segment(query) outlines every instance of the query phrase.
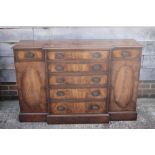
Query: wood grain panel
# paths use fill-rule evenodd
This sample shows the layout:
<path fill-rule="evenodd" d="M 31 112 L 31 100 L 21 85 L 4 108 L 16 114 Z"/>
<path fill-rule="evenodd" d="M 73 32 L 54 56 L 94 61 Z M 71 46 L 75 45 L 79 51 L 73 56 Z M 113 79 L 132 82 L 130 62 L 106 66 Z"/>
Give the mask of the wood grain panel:
<path fill-rule="evenodd" d="M 113 61 L 112 64 L 112 79 L 111 84 L 112 82 L 111 94 L 110 111 L 114 112 L 121 111 L 135 111 L 136 109 L 136 102 L 138 90 L 139 77 L 140 63 L 139 61 L 122 60 L 120 61 Z"/>
<path fill-rule="evenodd" d="M 47 123 L 50 124 L 86 124 L 91 123 L 89 124 L 96 123 L 108 123 L 109 121 L 109 114 L 105 113 L 103 114 L 83 114 L 69 115 L 71 114 L 67 115 L 68 114 L 64 115 L 48 115 L 47 118 Z"/>
<path fill-rule="evenodd" d="M 32 61 L 39 60 L 43 60 L 44 57 L 44 53 L 40 50 L 22 50 L 18 51 L 15 51 L 15 56 L 17 61 Z M 28 57 L 28 54 L 31 54 L 32 56 L 33 57 Z"/>
<path fill-rule="evenodd" d="M 125 48 L 123 49 L 117 49 L 112 52 L 112 57 L 117 58 L 137 58 L 141 56 L 141 49 L 131 49 Z"/>
<path fill-rule="evenodd" d="M 107 95 L 107 89 L 105 88 L 93 88 L 89 89 L 50 89 L 50 97 L 54 99 L 80 99 L 91 98 L 94 99 L 92 98 L 96 99 L 94 98 L 98 99 L 102 99 L 106 97 Z M 94 95 L 94 97 L 92 93 L 96 94 Z"/>
<path fill-rule="evenodd" d="M 49 84 L 58 85 L 62 84 L 61 85 L 65 84 L 69 85 L 68 84 L 74 85 L 72 84 L 101 84 L 99 85 L 106 84 L 107 82 L 107 75 L 99 75 L 95 76 L 53 76 L 49 77 Z"/>
<path fill-rule="evenodd" d="M 134 73 L 131 67 L 129 66 L 122 66 L 119 70 L 116 75 L 114 87 L 114 95 L 115 103 L 119 106 L 123 108 L 124 108 L 130 103 L 133 91 L 133 81 L 134 83 L 133 75 Z"/>
<path fill-rule="evenodd" d="M 84 64 L 80 63 L 82 64 L 75 63 L 77 64 L 73 63 L 69 63 L 65 62 L 67 63 L 56 64 L 50 63 L 48 66 L 48 70 L 51 72 L 99 72 L 106 71 L 107 69 L 107 64 L 105 63 L 96 63 L 86 64 L 82 63 Z M 96 65 L 98 66 L 96 70 L 92 68 L 94 67 L 92 66 L 94 66 Z M 61 69 L 58 69 L 59 68 Z"/>
<path fill-rule="evenodd" d="M 15 46 L 14 48 L 16 55 L 17 85 L 18 85 L 21 113 L 29 113 L 29 116 L 23 115 L 22 121 L 24 120 L 31 120 L 33 117 L 32 113 L 36 113 L 36 118 L 34 119 L 44 120 L 45 117 L 40 116 L 41 113 L 47 114 L 47 107 L 50 115 L 47 116 L 47 121 L 55 123 L 66 122 L 104 122 L 109 120 L 109 114 L 112 119 L 117 119 L 116 113 L 134 112 L 134 119 L 135 117 L 138 82 L 140 66 L 141 45 L 134 40 L 130 39 L 131 40 L 63 40 L 41 41 L 22 41 Z M 105 86 L 97 85 L 102 83 L 107 85 Z M 125 117 L 130 118 L 127 114 Z M 48 95 L 46 95 L 46 91 L 48 91 Z M 47 106 L 47 99 L 49 103 Z M 111 56 L 111 52 L 112 50 L 112 58 Z M 43 60 L 48 62 L 41 61 Z"/>
<path fill-rule="evenodd" d="M 38 41 L 32 41 L 34 40 L 28 41 L 22 41 L 15 46 L 14 49 L 30 49 L 38 47 L 38 43 L 42 46 L 40 47 L 46 50 L 66 50 L 97 50 L 101 51 L 108 50 L 115 47 L 116 49 L 116 47 L 120 48 L 118 47 L 130 48 L 128 47 L 134 48 L 132 47 L 140 48 L 143 46 L 134 40 L 132 39 L 128 39 L 106 40 L 100 40 L 102 39 L 94 40 L 87 39 L 79 40 L 74 39 L 72 40 L 56 40 Z"/>
<path fill-rule="evenodd" d="M 60 51 L 54 51 L 48 52 L 48 59 L 51 60 L 76 60 L 80 59 L 81 61 L 81 59 L 85 60 L 94 59 L 98 60 L 99 59 L 103 59 L 103 60 L 108 58 L 108 51 L 75 51 L 77 50 L 71 51 L 64 51 L 58 50 Z M 57 57 L 60 55 L 62 57 Z"/>
<path fill-rule="evenodd" d="M 93 113 L 105 113 L 106 111 L 106 103 L 104 102 L 97 102 L 93 101 L 95 102 L 77 102 L 73 103 L 75 102 L 69 103 L 50 103 L 50 113 L 53 114 L 72 114 Z"/>
<path fill-rule="evenodd" d="M 46 102 L 46 98 L 45 79 L 45 68 L 44 63 L 40 62 L 23 62 L 21 63 L 16 63 L 17 79 L 17 83 L 19 91 L 19 95 L 21 112 L 46 112 L 47 107 Z"/>

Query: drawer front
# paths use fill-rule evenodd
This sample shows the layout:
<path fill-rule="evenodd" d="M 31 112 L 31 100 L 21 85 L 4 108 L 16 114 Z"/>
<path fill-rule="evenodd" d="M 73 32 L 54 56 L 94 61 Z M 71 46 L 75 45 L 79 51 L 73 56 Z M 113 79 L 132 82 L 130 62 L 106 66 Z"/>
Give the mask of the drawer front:
<path fill-rule="evenodd" d="M 80 89 L 81 88 L 77 89 L 50 89 L 50 97 L 53 99 L 82 99 L 89 98 L 94 99 L 92 98 L 97 99 L 102 99 L 106 97 L 107 95 L 107 89 L 105 88 L 98 88 L 84 89 L 86 88 Z"/>
<path fill-rule="evenodd" d="M 83 60 L 96 59 L 100 59 L 105 60 L 103 59 L 108 59 L 108 51 L 50 51 L 52 52 L 48 52 L 48 59 L 51 60 L 80 60 L 78 59 L 82 60 L 83 58 Z"/>
<path fill-rule="evenodd" d="M 137 58 L 141 56 L 141 50 L 137 49 L 115 49 L 112 53 L 112 57 L 115 58 Z"/>
<path fill-rule="evenodd" d="M 96 63 L 86 64 L 70 63 L 66 64 L 68 63 L 55 64 L 57 63 L 50 63 L 48 66 L 48 70 L 51 72 L 99 72 L 106 71 L 107 69 L 107 63 Z"/>
<path fill-rule="evenodd" d="M 99 75 L 97 76 L 53 76 L 49 77 L 49 84 L 52 85 L 52 84 L 55 85 L 66 85 L 70 84 L 68 85 L 83 84 L 93 84 L 100 85 L 107 84 L 107 75 Z"/>
<path fill-rule="evenodd" d="M 42 51 L 38 50 L 27 50 L 23 51 L 16 51 L 15 55 L 16 53 L 16 60 L 19 61 L 40 61 L 44 59 L 44 55 Z"/>
<path fill-rule="evenodd" d="M 87 113 L 105 113 L 106 111 L 106 106 L 105 102 L 97 102 L 93 101 L 95 102 L 69 102 L 63 103 L 65 102 L 61 103 L 62 102 L 56 103 L 50 103 L 50 113 L 55 114 L 70 114 Z"/>

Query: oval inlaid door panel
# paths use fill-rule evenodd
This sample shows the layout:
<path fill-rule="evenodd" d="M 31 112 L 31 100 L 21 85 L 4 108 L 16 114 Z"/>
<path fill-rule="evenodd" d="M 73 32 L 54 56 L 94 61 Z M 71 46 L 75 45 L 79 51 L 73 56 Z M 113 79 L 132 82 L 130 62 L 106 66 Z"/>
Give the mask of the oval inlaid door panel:
<path fill-rule="evenodd" d="M 34 113 L 46 112 L 47 110 L 46 101 L 45 82 L 45 66 L 43 62 L 18 62 L 20 63 L 16 63 L 17 75 L 17 83 L 19 90 L 19 96 L 21 112 L 28 113 L 29 113 L 36 112 Z"/>
<path fill-rule="evenodd" d="M 117 105 L 122 108 L 125 108 L 127 106 L 131 99 L 132 98 L 134 82 L 133 77 L 133 72 L 131 67 L 129 66 L 122 66 L 118 71 L 115 78 L 114 91 L 114 100 Z"/>
<path fill-rule="evenodd" d="M 31 106 L 36 106 L 40 103 L 42 94 L 41 89 L 42 85 L 41 83 L 41 79 L 40 75 L 37 70 L 34 69 L 36 68 L 27 68 L 24 74 L 23 73 L 22 82 L 22 95 L 24 99 L 25 102 Z"/>

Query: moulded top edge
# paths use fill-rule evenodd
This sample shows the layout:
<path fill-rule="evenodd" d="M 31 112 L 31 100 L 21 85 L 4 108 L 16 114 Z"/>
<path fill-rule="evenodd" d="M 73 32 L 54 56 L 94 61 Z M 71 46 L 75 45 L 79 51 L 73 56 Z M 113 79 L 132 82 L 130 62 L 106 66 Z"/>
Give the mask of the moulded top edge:
<path fill-rule="evenodd" d="M 132 39 L 126 39 L 104 40 L 86 40 L 82 39 L 80 40 L 59 40 L 37 41 L 29 40 L 25 41 L 21 41 L 13 46 L 13 49 L 33 49 L 37 48 L 44 49 L 107 49 L 128 47 L 129 48 L 133 47 L 136 48 L 142 48 L 143 46 L 136 41 Z"/>

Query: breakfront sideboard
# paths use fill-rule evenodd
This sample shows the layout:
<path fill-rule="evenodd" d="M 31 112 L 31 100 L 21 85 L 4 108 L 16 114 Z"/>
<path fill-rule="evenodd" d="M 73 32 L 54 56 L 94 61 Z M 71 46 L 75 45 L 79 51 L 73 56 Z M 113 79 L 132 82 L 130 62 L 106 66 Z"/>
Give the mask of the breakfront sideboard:
<path fill-rule="evenodd" d="M 61 40 L 39 41 L 21 41 L 13 47 L 14 51 L 17 84 L 19 97 L 20 109 L 19 120 L 22 122 L 37 122 L 44 121 L 50 124 L 65 123 L 106 123 L 110 121 L 125 120 L 136 120 L 137 116 L 136 107 L 141 60 L 142 46 L 134 40 Z"/>

